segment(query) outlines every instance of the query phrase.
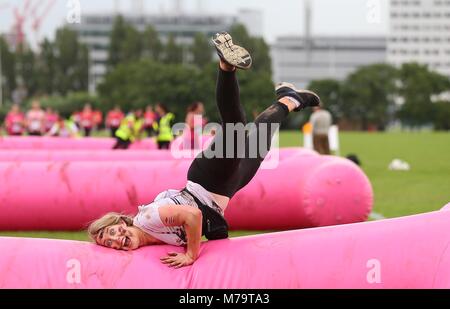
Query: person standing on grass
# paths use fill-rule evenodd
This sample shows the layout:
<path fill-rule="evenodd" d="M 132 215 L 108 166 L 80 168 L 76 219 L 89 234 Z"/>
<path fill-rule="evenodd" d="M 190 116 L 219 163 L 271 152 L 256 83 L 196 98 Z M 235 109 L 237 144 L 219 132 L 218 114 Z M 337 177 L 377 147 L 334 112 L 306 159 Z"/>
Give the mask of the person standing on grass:
<path fill-rule="evenodd" d="M 116 105 L 114 109 L 108 112 L 106 119 L 106 126 L 110 131 L 111 137 L 115 137 L 116 132 L 120 126 L 121 123 L 125 116 L 118 105 Z"/>
<path fill-rule="evenodd" d="M 5 125 L 6 133 L 11 136 L 20 136 L 24 133 L 25 129 L 25 119 L 24 115 L 20 110 L 20 108 L 18 104 L 14 104 L 11 108 L 11 109 L 8 113 L 5 119 Z"/>
<path fill-rule="evenodd" d="M 329 111 L 322 109 L 319 105 L 313 109 L 315 110 L 311 116 L 310 121 L 312 125 L 313 133 L 313 141 L 314 149 L 318 152 L 323 155 L 330 155 L 329 135 L 329 131 L 332 124 L 332 117 Z"/>
<path fill-rule="evenodd" d="M 93 111 L 93 122 L 94 126 L 93 128 L 97 131 L 99 131 L 101 128 L 103 120 L 103 113 L 99 110 L 98 109 Z"/>
<path fill-rule="evenodd" d="M 133 112 L 129 113 L 122 121 L 120 126 L 115 134 L 116 139 L 116 143 L 113 147 L 114 150 L 120 150 L 118 149 L 124 150 L 128 149 L 131 144 L 137 140 L 140 140 L 142 137 L 144 120 L 143 119 L 143 113 L 141 109 L 138 109 Z"/>
<path fill-rule="evenodd" d="M 91 105 L 89 103 L 84 106 L 83 110 L 80 114 L 80 124 L 81 126 L 84 131 L 84 136 L 86 137 L 90 137 L 91 135 L 92 130 L 94 126 L 94 112 L 92 109 Z"/>
<path fill-rule="evenodd" d="M 74 122 L 72 121 L 73 120 L 60 118 L 52 127 L 46 135 L 49 136 L 55 137 L 70 138 L 77 138 L 79 137 L 78 132 L 78 128 Z"/>
<path fill-rule="evenodd" d="M 153 123 L 153 127 L 157 135 L 158 149 L 162 150 L 166 150 L 170 149 L 170 145 L 174 138 L 173 131 L 172 133 L 172 128 L 175 119 L 175 115 L 169 111 L 169 110 L 163 103 L 157 103 L 155 110 L 158 116 L 158 120 Z"/>
<path fill-rule="evenodd" d="M 49 107 L 46 108 L 45 117 L 45 133 L 48 133 L 54 125 L 55 124 L 57 123 L 59 119 L 59 115 L 58 112 Z"/>
<path fill-rule="evenodd" d="M 32 102 L 32 107 L 27 113 L 26 118 L 27 130 L 29 135 L 32 136 L 40 136 L 44 133 L 45 127 L 44 129 L 45 123 L 45 112 L 41 109 L 39 101 L 36 100 Z"/>
<path fill-rule="evenodd" d="M 184 136 L 183 145 L 183 149 L 200 149 L 201 145 L 202 131 L 207 121 L 204 117 L 204 113 L 205 111 L 203 102 L 195 102 L 188 107 L 187 112 L 185 123 L 186 123 L 186 127 L 185 131 L 183 135 Z"/>
<path fill-rule="evenodd" d="M 153 107 L 150 105 L 149 104 L 146 108 L 144 115 L 144 126 L 145 132 L 146 132 L 148 137 L 150 137 L 154 136 L 155 132 L 153 128 L 154 123 L 156 119 L 156 115 L 154 111 L 153 112 Z"/>
<path fill-rule="evenodd" d="M 152 203 L 140 207 L 137 215 L 133 217 L 115 213 L 110 213 L 92 223 L 88 229 L 89 237 L 99 245 L 112 249 L 129 251 L 144 246 L 167 244 L 186 247 L 186 253 L 171 253 L 161 258 L 161 262 L 170 267 L 179 268 L 193 264 L 199 256 L 201 239 L 204 234 L 209 241 L 228 238 L 228 225 L 224 217 L 224 212 L 232 198 L 253 179 L 270 147 L 272 136 L 291 112 L 298 112 L 305 108 L 319 105 L 320 99 L 317 95 L 309 91 L 296 89 L 292 84 L 282 83 L 276 87 L 277 101 L 259 115 L 249 130 L 244 127 L 247 122 L 240 100 L 239 85 L 237 79 L 236 68 L 249 69 L 252 63 L 251 55 L 243 48 L 233 44 L 231 36 L 226 33 L 218 33 L 213 40 L 220 59 L 216 96 L 216 100 L 222 123 L 212 143 L 192 163 L 188 171 L 186 188 L 179 190 L 168 190 L 159 194 Z M 255 141 L 261 140 L 262 136 L 267 143 L 264 152 L 254 156 L 250 155 Z M 234 135 L 236 127 L 245 138 L 237 140 Z M 169 178 L 171 171 L 166 171 Z M 234 128 L 230 133 L 230 126 Z"/>

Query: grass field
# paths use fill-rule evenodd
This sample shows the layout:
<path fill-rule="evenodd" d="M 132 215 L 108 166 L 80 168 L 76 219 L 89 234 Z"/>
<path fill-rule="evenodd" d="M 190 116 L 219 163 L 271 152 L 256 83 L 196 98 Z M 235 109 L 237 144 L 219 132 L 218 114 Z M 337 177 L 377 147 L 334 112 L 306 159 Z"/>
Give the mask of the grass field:
<path fill-rule="evenodd" d="M 341 155 L 356 154 L 362 162 L 362 167 L 372 183 L 375 194 L 375 202 L 374 211 L 386 217 L 396 217 L 438 210 L 450 201 L 450 133 L 341 133 L 340 137 L 341 147 Z M 0 236 L 52 238 L 63 239 L 88 240 L 84 232 L 0 232 Z M 295 132 L 282 132 L 280 139 L 280 147 L 300 146 L 302 142 L 302 134 Z M 411 166 L 411 170 L 407 172 L 395 172 L 387 170 L 389 164 L 395 157 L 408 162 Z M 257 232 L 232 232 L 230 236 L 239 236 L 252 234 Z"/>

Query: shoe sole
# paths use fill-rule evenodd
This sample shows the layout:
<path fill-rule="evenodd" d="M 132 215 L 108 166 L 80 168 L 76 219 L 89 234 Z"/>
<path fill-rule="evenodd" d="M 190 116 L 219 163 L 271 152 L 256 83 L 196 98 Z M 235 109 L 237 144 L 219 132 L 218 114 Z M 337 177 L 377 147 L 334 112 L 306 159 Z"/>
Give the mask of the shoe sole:
<path fill-rule="evenodd" d="M 233 44 L 232 37 L 227 33 L 220 33 L 214 37 L 212 41 L 221 59 L 230 65 L 241 69 L 248 70 L 252 65 L 252 59 L 250 53 L 244 48 L 240 46 Z"/>

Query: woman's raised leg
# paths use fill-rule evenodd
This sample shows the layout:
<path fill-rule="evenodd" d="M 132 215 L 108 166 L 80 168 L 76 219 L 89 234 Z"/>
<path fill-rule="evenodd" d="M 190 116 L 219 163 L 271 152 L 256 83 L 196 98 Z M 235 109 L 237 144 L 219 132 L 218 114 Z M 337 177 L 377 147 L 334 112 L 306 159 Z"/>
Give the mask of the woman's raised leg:
<path fill-rule="evenodd" d="M 245 59 L 249 59 L 250 56 L 246 50 L 233 44 L 229 35 L 225 33 L 217 34 L 213 41 L 221 59 L 217 82 L 216 97 L 216 102 L 222 120 L 221 129 L 216 135 L 211 145 L 194 160 L 188 172 L 188 180 L 198 183 L 210 192 L 228 197 L 233 190 L 233 186 L 229 181 L 236 172 L 239 167 L 240 158 L 237 154 L 237 144 L 238 140 L 235 135 L 236 131 L 227 132 L 227 124 L 231 125 L 242 124 L 243 128 L 246 123 L 246 117 L 240 101 L 239 86 L 236 75 L 236 64 L 234 61 L 233 51 L 242 56 L 247 53 Z M 237 64 L 239 67 L 244 69 L 243 64 Z"/>

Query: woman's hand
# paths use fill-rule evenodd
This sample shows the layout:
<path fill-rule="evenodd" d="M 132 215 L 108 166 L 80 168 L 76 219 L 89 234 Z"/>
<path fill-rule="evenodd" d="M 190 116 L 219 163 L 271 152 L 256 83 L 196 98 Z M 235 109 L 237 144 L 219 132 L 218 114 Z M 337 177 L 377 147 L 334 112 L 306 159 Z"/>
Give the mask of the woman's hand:
<path fill-rule="evenodd" d="M 194 259 L 189 256 L 189 254 L 185 253 L 178 253 L 170 252 L 172 253 L 168 253 L 168 256 L 161 258 L 161 262 L 166 265 L 170 267 L 174 267 L 176 269 L 186 266 L 192 265 L 195 261 Z"/>
<path fill-rule="evenodd" d="M 187 241 L 186 253 L 170 253 L 165 257 L 161 259 L 162 262 L 170 267 L 179 268 L 193 264 L 198 257 L 200 248 L 202 223 L 202 213 L 198 208 L 187 205 L 180 205 L 176 206 L 172 205 L 163 206 L 158 209 L 161 220 L 165 226 L 171 227 L 182 226 L 185 228 Z"/>

